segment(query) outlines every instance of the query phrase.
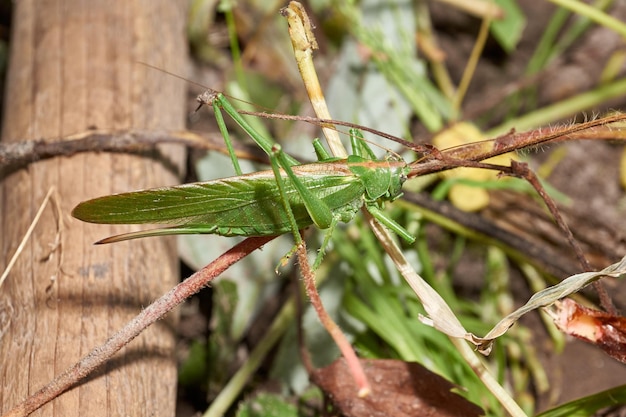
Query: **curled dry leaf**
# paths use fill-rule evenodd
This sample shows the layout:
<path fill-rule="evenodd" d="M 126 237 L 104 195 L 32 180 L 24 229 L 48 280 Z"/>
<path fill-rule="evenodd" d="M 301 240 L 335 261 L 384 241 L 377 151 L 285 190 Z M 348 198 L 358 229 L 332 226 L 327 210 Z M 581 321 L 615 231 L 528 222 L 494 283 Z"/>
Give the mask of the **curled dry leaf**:
<path fill-rule="evenodd" d="M 478 351 L 485 355 L 490 353 L 493 345 L 493 341 L 502 335 L 525 314 L 537 308 L 546 307 L 563 298 L 582 289 L 594 281 L 606 277 L 619 278 L 626 275 L 626 255 L 617 263 L 612 264 L 598 272 L 586 272 L 570 276 L 557 284 L 536 293 L 529 299 L 527 303 L 502 319 L 483 338 L 467 331 L 441 296 L 420 276 L 416 273 L 397 245 L 377 222 L 372 221 L 370 216 L 370 225 L 378 238 L 383 244 L 388 254 L 402 275 L 420 300 L 427 314 L 426 316 L 420 315 L 419 319 L 425 324 L 433 327 L 452 338 L 462 338 L 475 345 Z"/>
<path fill-rule="evenodd" d="M 374 417 L 407 417 L 411 416 L 446 417 L 459 416 L 468 417 L 484 415 L 482 409 L 451 390 L 455 385 L 417 363 L 394 360 L 360 360 L 372 387 L 372 393 L 362 399 L 353 395 L 357 388 L 344 359 L 340 358 L 325 368 L 315 370 L 311 375 L 313 382 L 320 387 L 344 416 L 351 417 L 369 416 Z"/>
<path fill-rule="evenodd" d="M 565 333 L 594 344 L 603 350 L 612 357 L 621 362 L 626 363 L 626 318 L 589 308 L 583 306 L 570 299 L 566 299 L 556 302 L 548 312 L 559 329 Z"/>
<path fill-rule="evenodd" d="M 493 340 L 505 333 L 521 316 L 537 308 L 550 306 L 557 301 L 579 291 L 594 281 L 606 276 L 610 277 L 619 278 L 626 275 L 626 256 L 619 261 L 598 272 L 587 272 L 574 275 L 567 278 L 555 285 L 538 292 L 533 295 L 526 304 L 504 318 L 483 338 L 474 337 L 473 339 L 468 339 L 475 343 L 481 353 L 486 354 L 490 352 Z"/>

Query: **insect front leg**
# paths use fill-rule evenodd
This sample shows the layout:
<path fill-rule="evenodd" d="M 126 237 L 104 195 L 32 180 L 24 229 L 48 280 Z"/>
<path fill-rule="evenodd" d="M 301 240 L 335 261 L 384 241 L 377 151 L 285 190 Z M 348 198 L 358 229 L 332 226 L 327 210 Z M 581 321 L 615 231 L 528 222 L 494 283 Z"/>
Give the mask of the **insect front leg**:
<path fill-rule="evenodd" d="M 202 104 L 211 105 L 216 113 L 216 119 L 222 115 L 220 109 L 224 110 L 255 142 L 267 155 L 271 157 L 273 153 L 272 149 L 275 143 L 272 140 L 268 139 L 255 130 L 242 116 L 232 104 L 227 100 L 223 94 L 211 91 L 208 91 L 198 96 L 198 101 Z M 285 158 L 291 166 L 301 164 L 296 159 L 286 154 Z M 228 133 L 224 135 L 226 128 L 222 120 L 220 131 L 227 141 Z M 234 150 L 230 157 L 234 157 Z M 221 121 L 217 120 L 219 126 Z M 231 152 L 229 147 L 229 153 Z"/>
<path fill-rule="evenodd" d="M 221 94 L 212 89 L 208 89 L 196 97 L 199 104 L 197 111 L 204 105 L 211 106 L 213 109 L 216 122 L 226 145 L 228 153 L 234 168 L 237 176 L 242 175 L 242 171 L 237 157 L 235 154 L 233 146 L 221 111 L 222 105 L 222 99 L 220 98 Z"/>
<path fill-rule="evenodd" d="M 333 220 L 330 226 L 326 231 L 324 235 L 324 239 L 321 245 L 315 260 L 312 266 L 312 270 L 315 271 L 319 268 L 326 252 L 326 248 L 329 243 L 333 233 L 339 221 L 337 217 L 333 217 Z"/>
<path fill-rule="evenodd" d="M 222 108 L 269 156 L 278 186 L 282 187 L 281 194 L 288 215 L 292 220 L 293 214 L 285 196 L 284 188 L 279 170 L 281 168 L 285 171 L 292 184 L 302 199 L 306 209 L 314 224 L 323 230 L 329 228 L 333 220 L 333 213 L 326 203 L 312 193 L 298 178 L 290 167 L 301 164 L 296 160 L 282 151 L 280 145 L 264 137 L 251 127 L 221 93 L 209 92 L 198 97 L 199 102 L 212 105 L 215 111 L 218 124 L 228 146 L 230 142 L 226 127 L 221 116 Z M 298 229 L 294 219 L 291 226 L 295 233 Z M 232 150 L 231 159 L 237 159 Z M 231 152 L 232 145 L 228 151 Z"/>
<path fill-rule="evenodd" d="M 216 120 L 218 127 L 226 145 L 231 161 L 235 170 L 236 175 L 239 176 L 243 174 L 237 157 L 235 154 L 233 146 L 222 114 L 219 105 L 214 101 L 212 105 L 214 112 L 214 116 Z"/>
<path fill-rule="evenodd" d="M 312 193 L 299 179 L 292 170 L 286 155 L 278 143 L 273 146 L 273 153 L 270 158 L 276 179 L 281 191 L 288 215 L 293 218 L 287 199 L 283 194 L 284 192 L 283 180 L 279 170 L 282 167 L 294 187 L 303 201 L 305 207 L 314 224 L 320 228 L 325 229 L 329 228 L 333 220 L 333 215 L 331 210 L 326 203 Z M 298 229 L 293 219 L 293 225 L 296 231 Z"/>
<path fill-rule="evenodd" d="M 284 181 L 280 171 L 281 167 L 285 172 L 302 199 L 306 208 L 314 223 L 319 227 L 323 229 L 329 229 L 324 240 L 324 243 L 313 267 L 313 270 L 317 269 L 324 253 L 324 248 L 327 244 L 338 221 L 328 206 L 320 199 L 313 194 L 298 178 L 293 172 L 292 168 L 285 159 L 285 155 L 280 146 L 276 144 L 273 148 L 273 153 L 270 157 L 271 164 L 284 208 L 290 222 L 296 245 L 286 256 L 281 259 L 280 265 L 284 265 L 289 257 L 298 250 L 302 243 L 302 239 L 294 216 L 286 195 Z"/>

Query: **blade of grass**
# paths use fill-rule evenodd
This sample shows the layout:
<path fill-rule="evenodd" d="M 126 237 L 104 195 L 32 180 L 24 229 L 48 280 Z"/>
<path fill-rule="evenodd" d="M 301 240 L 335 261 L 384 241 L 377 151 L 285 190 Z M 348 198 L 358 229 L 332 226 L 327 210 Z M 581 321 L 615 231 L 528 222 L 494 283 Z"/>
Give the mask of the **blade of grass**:
<path fill-rule="evenodd" d="M 626 37 L 626 24 L 618 19 L 615 18 L 594 7 L 577 0 L 548 0 L 557 5 L 572 11 L 575 13 L 586 17 L 600 25 L 615 31 L 624 37 Z"/>
<path fill-rule="evenodd" d="M 585 417 L 593 415 L 600 409 L 626 403 L 626 385 L 622 385 L 608 390 L 572 401 L 542 413 L 536 417 Z"/>

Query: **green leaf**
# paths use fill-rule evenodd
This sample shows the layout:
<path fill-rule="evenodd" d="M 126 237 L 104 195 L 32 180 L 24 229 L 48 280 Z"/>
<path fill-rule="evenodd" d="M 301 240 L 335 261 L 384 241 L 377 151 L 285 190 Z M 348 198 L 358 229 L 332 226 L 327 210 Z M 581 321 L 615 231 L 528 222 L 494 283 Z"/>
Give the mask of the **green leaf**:
<path fill-rule="evenodd" d="M 299 414 L 296 406 L 287 402 L 283 397 L 277 395 L 261 393 L 257 396 L 243 403 L 240 407 L 236 415 L 238 417 L 263 417 L 267 416 L 280 417 L 297 417 Z"/>
<path fill-rule="evenodd" d="M 551 410 L 542 413 L 537 417 L 584 417 L 592 415 L 602 408 L 614 406 L 618 404 L 622 404 L 626 403 L 626 385 L 622 385 L 596 394 L 575 400 L 559 406 Z"/>
<path fill-rule="evenodd" d="M 491 33 L 506 52 L 510 53 L 515 49 L 521 37 L 526 21 L 524 14 L 518 6 L 516 0 L 496 0 L 496 2 L 505 12 L 504 18 L 493 22 L 491 26 Z"/>
<path fill-rule="evenodd" d="M 208 372 L 207 364 L 208 362 L 208 353 L 206 344 L 197 341 L 192 343 L 188 358 L 182 365 L 180 369 L 178 378 L 179 380 L 179 384 L 183 386 L 191 386 L 201 384 L 206 381 L 206 376 Z"/>

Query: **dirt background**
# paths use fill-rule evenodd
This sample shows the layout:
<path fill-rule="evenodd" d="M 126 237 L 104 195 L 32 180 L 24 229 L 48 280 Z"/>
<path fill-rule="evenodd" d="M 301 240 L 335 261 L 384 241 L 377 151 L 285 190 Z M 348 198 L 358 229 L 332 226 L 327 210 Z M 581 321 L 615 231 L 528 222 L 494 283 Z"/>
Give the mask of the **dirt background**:
<path fill-rule="evenodd" d="M 572 198 L 577 208 L 566 213 L 572 229 L 584 230 L 590 240 L 590 248 L 605 245 L 611 249 L 597 263 L 616 262 L 626 251 L 626 224 L 624 220 L 624 192 L 619 183 L 619 159 L 623 145 L 612 143 L 580 143 L 568 144 L 567 154 L 549 178 L 552 184 Z M 534 346 L 550 380 L 551 389 L 537 398 L 538 410 L 626 383 L 626 366 L 611 358 L 596 348 L 578 340 L 569 339 L 562 353 L 556 353 L 537 314 L 529 314 L 522 322 L 534 331 Z M 465 100 L 464 113 L 470 119 L 502 100 L 503 94 L 526 80 L 523 71 L 555 8 L 545 1 L 519 0 L 527 19 L 527 25 L 522 39 L 514 54 L 508 55 L 491 38 L 483 55 Z M 595 27 L 546 70 L 537 76 L 531 83 L 538 85 L 539 96 L 538 105 L 545 105 L 588 90 L 596 85 L 610 55 L 626 47 L 616 34 L 602 28 Z M 480 21 L 437 2 L 430 2 L 433 20 L 454 81 L 458 82 L 478 32 Z M 478 276 L 482 266 L 469 259 L 463 261 L 458 271 L 458 290 L 471 296 L 483 283 L 468 281 L 467 276 Z M 626 311 L 626 288 L 621 283 L 609 282 L 608 287 L 619 310 Z M 315 58 L 324 79 L 324 68 L 332 68 L 333 55 L 322 46 L 329 43 L 322 36 L 319 40 L 322 48 Z M 513 278 L 516 303 L 521 306 L 532 294 L 520 275 Z M 195 67 L 193 71 L 205 84 L 209 79 L 218 82 L 224 75 L 205 65 Z M 276 78 L 275 68 L 270 61 L 259 59 L 249 64 L 272 80 Z M 610 109 L 626 109 L 626 99 L 619 98 L 594 111 L 601 114 Z M 610 14 L 621 19 L 626 19 L 626 2 L 617 1 Z M 626 406 L 617 406 L 598 415 L 605 416 L 626 416 Z M 514 199 L 490 216 L 497 216 L 522 203 Z M 547 158 L 551 147 L 546 147 L 534 156 L 537 165 Z M 294 95 L 302 94 L 300 85 L 292 86 L 286 77 L 285 90 L 291 89 Z M 243 22 L 252 20 L 243 7 L 238 18 Z M 414 132 L 417 137 L 425 136 L 425 131 L 416 125 Z M 217 20 L 216 32 L 224 35 L 224 29 Z M 243 48 L 255 39 L 241 39 Z M 570 271 L 576 271 L 577 265 L 571 260 Z M 437 244 L 437 232 L 432 233 L 433 244 Z M 491 120 L 495 125 L 499 120 L 497 116 Z M 572 254 L 563 253 L 565 260 Z M 191 407 L 181 404 L 181 410 Z"/>
<path fill-rule="evenodd" d="M 470 120 L 500 101 L 506 92 L 526 82 L 538 86 L 538 106 L 547 105 L 593 88 L 598 82 L 607 60 L 617 50 L 625 50 L 624 41 L 607 29 L 595 27 L 547 69 L 532 80 L 525 78 L 523 72 L 554 10 L 552 5 L 543 1 L 519 0 L 528 21 L 522 39 L 513 55 L 506 54 L 492 38 L 488 42 L 465 100 L 464 113 Z M 619 184 L 619 160 L 623 144 L 581 142 L 568 144 L 567 154 L 548 178 L 553 185 L 573 199 L 576 209 L 565 210 L 570 226 L 589 238 L 589 251 L 603 247 L 597 266 L 618 260 L 626 251 L 626 224 L 624 220 L 624 191 Z M 537 400 L 538 410 L 626 383 L 626 365 L 619 363 L 596 348 L 578 340 L 569 339 L 563 352 L 556 354 L 537 313 L 529 315 L 522 320 L 535 334 L 534 346 L 551 382 L 550 391 L 539 396 Z M 434 26 L 454 81 L 458 82 L 478 33 L 480 21 L 438 2 L 430 2 Z M 468 281 L 467 276 L 480 276 L 481 265 L 469 259 L 462 262 L 458 271 L 458 290 L 471 296 L 483 283 Z M 331 42 L 321 36 L 321 50 L 315 57 L 322 74 L 322 83 L 331 75 L 323 71 L 333 67 L 333 54 L 323 47 Z M 618 282 L 607 282 L 610 292 L 619 310 L 626 311 L 626 288 Z M 272 79 L 278 78 L 271 60 L 258 59 L 249 63 L 254 69 Z M 524 303 L 531 294 L 521 275 L 513 278 L 517 305 Z M 196 66 L 194 72 L 202 81 L 223 79 L 223 75 L 205 66 Z M 608 103 L 602 108 L 594 109 L 594 114 L 626 107 L 626 99 L 620 98 Z M 497 217 L 523 203 L 514 199 L 486 216 Z M 612 16 L 626 20 L 626 2 L 617 1 L 611 10 Z M 574 274 L 577 267 L 566 247 L 561 247 L 566 270 Z M 617 406 L 598 415 L 605 416 L 626 416 L 626 406 Z M 536 167 L 548 157 L 551 147 L 546 146 L 533 156 Z M 522 220 L 513 218 L 505 221 L 522 223 L 512 228 L 521 234 L 530 233 L 524 226 L 533 227 Z M 294 95 L 302 94 L 301 87 L 284 79 L 285 90 L 291 89 Z M 414 130 L 415 137 L 426 137 L 425 131 L 417 124 Z M 243 7 L 238 18 L 243 21 L 253 20 Z M 225 35 L 218 19 L 215 33 Z M 242 47 L 255 40 L 242 38 Z M 496 115 L 490 122 L 494 126 L 501 119 Z M 437 232 L 432 233 L 433 244 L 437 244 Z M 323 17 L 314 16 L 318 25 Z"/>
<path fill-rule="evenodd" d="M 623 247 L 626 234 L 626 222 L 624 218 L 624 191 L 618 183 L 619 160 L 623 145 L 605 143 L 578 142 L 569 145 L 567 154 L 550 177 L 551 183 L 578 202 L 575 219 L 570 225 L 572 229 L 584 228 L 588 219 L 601 220 L 607 230 L 616 231 L 609 239 L 616 247 Z M 540 399 L 538 409 L 542 410 L 551 402 L 561 403 L 626 383 L 626 365 L 612 359 L 594 347 L 576 339 L 569 339 L 562 354 L 554 354 L 536 314 L 522 320 L 540 336 L 535 345 L 541 353 L 540 357 L 551 381 L 552 391 Z M 490 105 L 484 102 L 497 102 L 503 90 L 524 77 L 522 73 L 552 14 L 553 7 L 545 2 L 524 0 L 519 3 L 528 19 L 522 40 L 514 55 L 506 56 L 495 44 L 488 48 L 480 64 L 469 91 L 465 108 L 468 115 Z M 603 28 L 592 29 L 571 49 L 536 80 L 540 94 L 540 104 L 549 104 L 590 89 L 597 83 L 610 55 L 625 46 L 618 36 Z M 443 48 L 448 55 L 451 69 L 462 70 L 467 54 L 472 46 L 477 27 L 473 19 L 433 3 L 433 11 Z M 621 312 L 626 311 L 626 287 L 620 282 L 607 283 L 614 301 Z M 626 20 L 626 2 L 617 1 L 610 13 L 621 21 Z M 605 108 L 593 109 L 601 114 L 611 109 L 625 109 L 626 101 L 623 97 L 606 104 Z M 618 406 L 613 410 L 602 412 L 603 416 L 626 416 L 626 407 Z M 529 294 L 520 288 L 518 302 L 523 302 Z M 544 152 L 534 155 L 538 163 L 547 158 Z M 604 238 L 598 235 L 600 241 Z"/>
<path fill-rule="evenodd" d="M 571 229 L 584 229 L 589 219 L 600 220 L 602 224 L 597 230 L 615 231 L 610 236 L 597 234 L 597 242 L 607 238 L 615 248 L 623 248 L 626 237 L 626 223 L 624 219 L 624 191 L 617 180 L 619 175 L 619 159 L 624 145 L 605 143 L 578 142 L 569 144 L 567 154 L 550 177 L 550 182 L 577 202 L 576 214 L 569 220 Z M 594 347 L 576 339 L 569 339 L 562 354 L 555 354 L 536 313 L 524 318 L 523 323 L 531 328 L 538 337 L 535 346 L 540 351 L 540 358 L 549 376 L 551 391 L 539 398 L 538 406 L 539 412 L 551 403 L 561 403 L 626 383 L 626 365 L 616 361 Z M 506 55 L 493 43 L 484 54 L 468 93 L 465 110 L 468 115 L 477 113 L 502 97 L 500 93 L 523 78 L 523 70 L 545 29 L 554 8 L 544 1 L 522 0 L 520 4 L 527 18 L 527 27 L 514 55 Z M 597 83 L 610 55 L 625 46 L 618 36 L 603 28 L 596 27 L 537 78 L 540 95 L 539 103 L 545 105 L 591 89 Z M 455 77 L 459 78 L 468 52 L 472 46 L 477 28 L 476 21 L 433 2 L 433 14 L 442 43 L 451 64 L 448 68 L 459 70 Z M 621 312 L 626 311 L 626 287 L 620 282 L 607 283 L 614 301 Z M 622 97 L 594 110 L 601 114 L 611 109 L 625 109 L 626 99 Z M 626 2 L 617 1 L 611 11 L 612 16 L 626 21 Z M 626 416 L 626 407 L 618 406 L 599 414 L 605 416 Z M 519 288 L 517 302 L 522 303 L 530 294 L 527 289 Z M 538 163 L 545 159 L 549 148 L 533 156 Z M 616 252 L 611 258 L 611 263 L 618 260 Z"/>

